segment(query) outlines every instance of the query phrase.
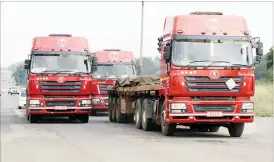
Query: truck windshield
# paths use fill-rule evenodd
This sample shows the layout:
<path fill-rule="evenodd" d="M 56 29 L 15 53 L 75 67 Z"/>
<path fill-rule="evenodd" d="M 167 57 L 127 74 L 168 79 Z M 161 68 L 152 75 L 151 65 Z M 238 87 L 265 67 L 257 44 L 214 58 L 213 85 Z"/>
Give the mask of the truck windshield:
<path fill-rule="evenodd" d="M 86 55 L 75 55 L 77 54 L 71 55 L 50 55 L 42 54 L 40 55 L 32 55 L 31 60 L 31 72 L 34 73 L 55 73 L 59 72 L 64 73 L 90 73 L 91 69 L 90 64 L 88 61 L 86 66 L 83 61 L 89 57 Z"/>
<path fill-rule="evenodd" d="M 93 77 L 96 78 L 117 78 L 122 77 L 135 76 L 135 67 L 134 65 L 126 64 L 98 64 L 97 67 L 97 71 L 93 73 Z"/>
<path fill-rule="evenodd" d="M 187 65 L 191 62 L 191 66 L 205 66 L 209 65 L 212 61 L 221 61 L 211 66 L 229 66 L 229 64 L 246 65 L 251 65 L 253 61 L 252 48 L 248 41 L 244 41 L 239 42 L 235 41 L 231 42 L 232 41 L 218 41 L 206 40 L 208 41 L 202 40 L 190 40 L 186 41 L 173 41 L 172 50 L 172 64 L 176 66 L 183 66 Z"/>

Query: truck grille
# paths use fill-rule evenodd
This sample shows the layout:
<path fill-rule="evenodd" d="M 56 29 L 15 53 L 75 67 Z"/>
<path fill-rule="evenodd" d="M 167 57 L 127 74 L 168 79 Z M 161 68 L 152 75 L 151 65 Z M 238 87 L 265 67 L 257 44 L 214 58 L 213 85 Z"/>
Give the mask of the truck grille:
<path fill-rule="evenodd" d="M 44 101 L 46 102 L 46 106 L 50 107 L 59 106 L 76 106 L 76 101 Z"/>
<path fill-rule="evenodd" d="M 103 94 L 107 94 L 108 92 L 107 87 L 112 85 L 108 84 L 99 84 L 100 93 Z"/>
<path fill-rule="evenodd" d="M 221 77 L 218 79 L 210 79 L 209 77 L 203 76 L 187 76 L 185 77 L 187 89 L 190 92 L 240 92 L 243 82 L 243 77 Z M 225 82 L 232 78 L 236 83 L 236 87 L 231 90 L 226 86 Z"/>
<path fill-rule="evenodd" d="M 234 97 L 226 96 L 228 97 L 224 96 L 198 96 L 200 97 L 196 96 L 195 97 L 191 97 L 192 100 L 195 101 L 235 101 L 236 99 L 236 97 Z"/>
<path fill-rule="evenodd" d="M 64 83 L 59 83 L 55 81 L 40 81 L 40 86 L 41 92 L 80 92 L 81 88 L 82 82 L 78 81 L 68 81 Z"/>
<path fill-rule="evenodd" d="M 205 104 L 201 105 L 197 104 L 198 105 L 193 105 L 194 107 L 194 111 L 197 112 L 215 111 L 230 112 L 234 112 L 235 106 L 236 105 L 223 104 L 225 105 L 215 104 Z"/>

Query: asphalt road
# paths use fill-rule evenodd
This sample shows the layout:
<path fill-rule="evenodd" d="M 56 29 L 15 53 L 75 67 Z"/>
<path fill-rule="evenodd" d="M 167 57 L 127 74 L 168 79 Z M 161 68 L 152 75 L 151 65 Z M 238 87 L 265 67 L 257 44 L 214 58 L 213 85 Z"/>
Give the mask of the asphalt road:
<path fill-rule="evenodd" d="M 71 123 L 68 119 L 50 120 L 46 120 L 38 124 L 29 124 L 26 119 L 24 110 L 17 110 L 17 95 L 11 96 L 4 92 L 1 97 L 1 162 L 79 162 L 89 161 L 90 162 L 183 162 L 271 162 L 272 148 L 272 135 L 273 119 L 256 118 L 255 124 L 247 124 L 244 134 L 241 138 L 232 138 L 228 136 L 227 130 L 223 128 L 217 133 L 199 133 L 187 132 L 187 130 L 179 130 L 175 137 L 163 137 L 160 132 L 146 132 L 142 130 L 137 130 L 133 124 L 118 124 L 110 123 L 107 116 L 90 117 L 90 122 L 86 124 L 78 123 Z"/>

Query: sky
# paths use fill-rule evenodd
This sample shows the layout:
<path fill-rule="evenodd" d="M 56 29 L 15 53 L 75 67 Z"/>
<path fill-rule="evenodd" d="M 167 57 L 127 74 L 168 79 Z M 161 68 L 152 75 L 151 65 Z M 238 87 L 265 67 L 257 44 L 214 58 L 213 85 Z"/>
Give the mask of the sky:
<path fill-rule="evenodd" d="M 100 50 L 108 48 L 112 48 L 132 51 L 137 58 L 140 54 L 141 24 L 141 2 L 46 2 L 2 2 L 1 7 L 1 66 L 8 66 L 13 63 L 26 59 L 31 49 L 33 38 L 37 36 L 46 36 L 53 33 L 68 33 L 73 35 L 87 38 L 92 51 Z M 264 44 L 264 50 L 266 53 L 273 44 L 272 35 L 273 37 L 273 19 L 272 6 L 271 2 L 145 2 L 144 13 L 144 29 L 143 56 L 154 57 L 159 55 L 157 48 L 157 38 L 162 35 L 163 31 L 164 20 L 166 16 L 170 16 L 184 14 L 194 11 L 220 11 L 226 14 L 238 15 L 245 17 L 253 37 L 259 36 Z"/>

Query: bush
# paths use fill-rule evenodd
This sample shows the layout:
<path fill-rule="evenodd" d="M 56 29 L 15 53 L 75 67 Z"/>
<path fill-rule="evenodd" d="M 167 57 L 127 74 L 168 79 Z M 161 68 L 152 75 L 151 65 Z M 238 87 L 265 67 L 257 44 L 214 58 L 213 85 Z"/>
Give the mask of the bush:
<path fill-rule="evenodd" d="M 269 117 L 273 115 L 273 83 L 264 81 L 256 81 L 255 94 L 254 100 L 255 108 L 255 114 L 258 116 L 265 117 Z"/>

